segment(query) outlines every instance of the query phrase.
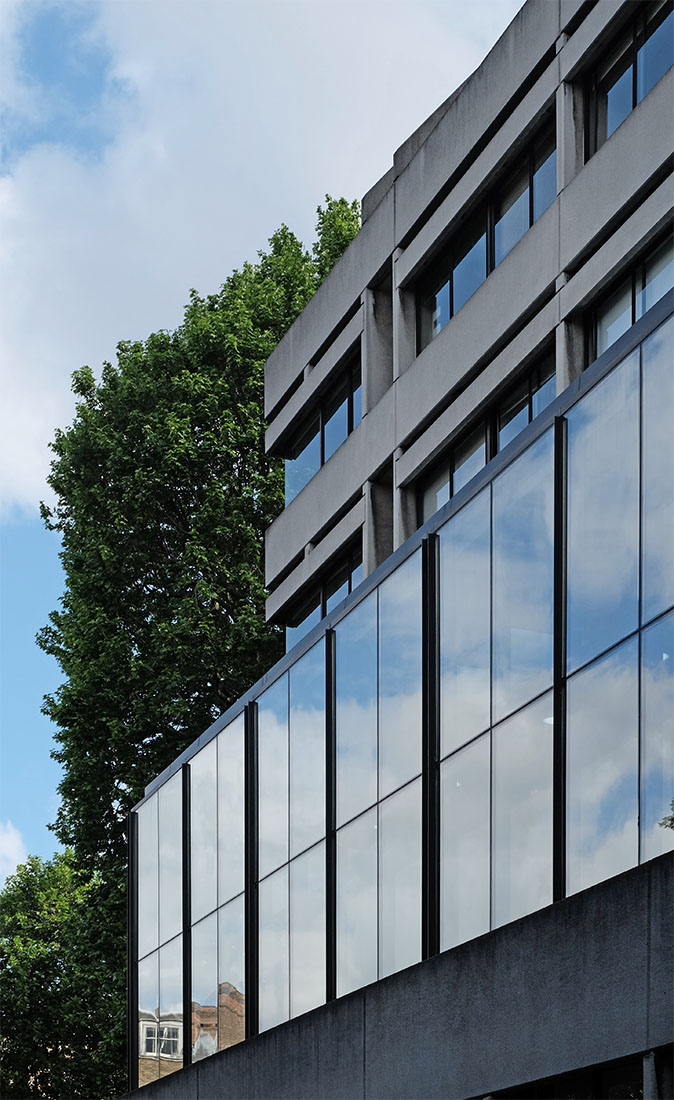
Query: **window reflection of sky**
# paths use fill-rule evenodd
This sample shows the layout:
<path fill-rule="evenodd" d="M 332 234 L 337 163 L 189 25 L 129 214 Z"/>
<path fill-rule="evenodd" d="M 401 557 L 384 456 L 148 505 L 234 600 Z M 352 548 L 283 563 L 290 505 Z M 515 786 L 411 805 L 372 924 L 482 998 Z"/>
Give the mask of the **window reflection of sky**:
<path fill-rule="evenodd" d="M 341 996 L 376 979 L 377 975 L 377 809 L 372 809 L 337 832 L 337 995 Z"/>
<path fill-rule="evenodd" d="M 325 835 L 325 643 L 319 642 L 290 669 L 290 852 L 291 856 L 305 849 Z"/>
<path fill-rule="evenodd" d="M 190 763 L 190 776 L 191 790 L 190 805 L 191 827 L 191 888 L 192 920 L 196 921 L 217 907 L 217 742 L 213 740 L 194 756 Z"/>
<path fill-rule="evenodd" d="M 337 758 L 337 823 L 341 823 L 377 800 L 377 593 L 374 592 L 348 614 L 336 627 L 336 709 L 337 721 L 336 736 Z"/>
<path fill-rule="evenodd" d="M 241 892 L 244 887 L 244 717 L 242 713 L 229 724 L 218 736 L 218 897 L 220 905 Z"/>
<path fill-rule="evenodd" d="M 421 771 L 422 601 L 421 553 L 419 549 L 380 586 L 379 595 L 379 797 L 382 797 Z"/>
<path fill-rule="evenodd" d="M 287 672 L 258 698 L 258 783 L 259 873 L 261 878 L 288 860 L 288 677 Z"/>
<path fill-rule="evenodd" d="M 160 943 L 164 942 L 182 930 L 182 775 L 177 773 L 161 787 L 158 793 L 159 863 L 159 927 Z"/>
<path fill-rule="evenodd" d="M 642 431 L 643 479 L 642 523 L 643 555 L 642 576 L 643 582 L 642 621 L 646 622 L 674 603 L 674 320 L 670 319 L 643 343 L 643 427 Z"/>
<path fill-rule="evenodd" d="M 674 614 L 669 614 L 644 631 L 642 643 L 641 695 L 642 715 L 641 806 L 641 858 L 648 859 L 674 848 L 674 830 L 663 827 L 660 823 L 665 816 L 671 812 L 671 803 L 674 798 Z"/>

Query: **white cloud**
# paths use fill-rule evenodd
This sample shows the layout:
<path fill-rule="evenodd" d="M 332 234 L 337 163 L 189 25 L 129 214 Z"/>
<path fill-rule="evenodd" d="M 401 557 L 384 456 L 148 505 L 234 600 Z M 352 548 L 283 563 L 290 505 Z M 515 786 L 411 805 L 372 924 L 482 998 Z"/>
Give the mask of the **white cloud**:
<path fill-rule="evenodd" d="M 36 145 L 14 159 L 0 182 L 0 355 L 4 401 L 0 421 L 0 505 L 5 513 L 30 509 L 46 494 L 47 446 L 56 426 L 65 426 L 73 412 L 68 379 L 85 361 L 97 370 L 120 341 L 179 324 L 189 286 L 211 293 L 233 268 L 254 255 L 283 220 L 309 243 L 316 206 L 326 191 L 358 198 L 389 168 L 395 148 L 471 72 L 518 8 L 518 0 L 488 0 L 467 10 L 455 3 L 368 0 L 327 5 L 313 0 L 246 0 L 128 4 L 99 0 L 87 37 L 106 50 L 110 61 L 106 92 L 100 104 L 82 104 L 82 113 L 95 111 L 107 143 L 97 157 L 63 145 Z M 0 83 L 0 103 L 30 124 L 39 108 L 39 90 L 22 75 L 17 57 L 21 12 L 36 8 L 4 1 L 0 23 L 0 52 L 6 63 Z"/>
<path fill-rule="evenodd" d="M 6 878 L 14 872 L 19 864 L 25 861 L 27 854 L 22 835 L 9 819 L 0 823 L 0 889 L 4 884 Z"/>

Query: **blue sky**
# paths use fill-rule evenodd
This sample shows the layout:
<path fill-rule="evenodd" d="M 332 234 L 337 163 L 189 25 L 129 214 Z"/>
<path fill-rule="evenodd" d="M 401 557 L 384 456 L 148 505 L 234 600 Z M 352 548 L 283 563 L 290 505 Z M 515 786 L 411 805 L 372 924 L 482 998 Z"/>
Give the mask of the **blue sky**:
<path fill-rule="evenodd" d="M 136 3 L 113 0 L 3 0 L 0 4 L 0 425 L 1 774 L 0 789 L 0 881 L 28 852 L 49 858 L 57 845 L 47 826 L 57 814 L 59 769 L 50 758 L 53 730 L 40 712 L 42 696 L 59 685 L 60 671 L 33 643 L 64 589 L 56 537 L 42 528 L 38 501 L 48 498 L 49 439 L 72 418 L 70 375 L 85 362 L 97 372 L 104 360 L 114 360 L 116 343 L 179 324 L 190 286 L 205 294 L 216 289 L 232 268 L 253 257 L 283 221 L 310 244 L 317 206 L 327 192 L 358 198 L 388 169 L 396 146 L 475 68 L 518 9 L 520 0 L 357 0 L 146 0 Z"/>

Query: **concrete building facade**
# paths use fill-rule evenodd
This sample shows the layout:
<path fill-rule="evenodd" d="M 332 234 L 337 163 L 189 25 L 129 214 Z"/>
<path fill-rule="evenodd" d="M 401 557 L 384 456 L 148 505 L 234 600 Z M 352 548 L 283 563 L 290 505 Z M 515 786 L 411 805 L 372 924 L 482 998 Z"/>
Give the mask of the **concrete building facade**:
<path fill-rule="evenodd" d="M 674 751 L 674 12 L 670 1 L 528 0 L 481 66 L 396 152 L 392 169 L 363 198 L 363 228 L 266 363 L 267 450 L 286 461 L 286 508 L 266 532 L 267 618 L 287 627 L 288 654 L 149 787 L 131 816 L 130 1079 L 150 1096 L 671 1097 Z"/>

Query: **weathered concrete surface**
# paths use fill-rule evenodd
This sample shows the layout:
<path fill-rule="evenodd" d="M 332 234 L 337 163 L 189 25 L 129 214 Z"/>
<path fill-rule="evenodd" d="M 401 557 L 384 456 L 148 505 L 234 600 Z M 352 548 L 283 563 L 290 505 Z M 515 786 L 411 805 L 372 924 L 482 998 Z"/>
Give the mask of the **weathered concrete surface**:
<path fill-rule="evenodd" d="M 674 855 L 669 854 L 348 996 L 134 1093 L 141 1100 L 255 1098 L 468 1098 L 671 1043 L 674 1036 L 672 981 L 674 954 Z"/>

